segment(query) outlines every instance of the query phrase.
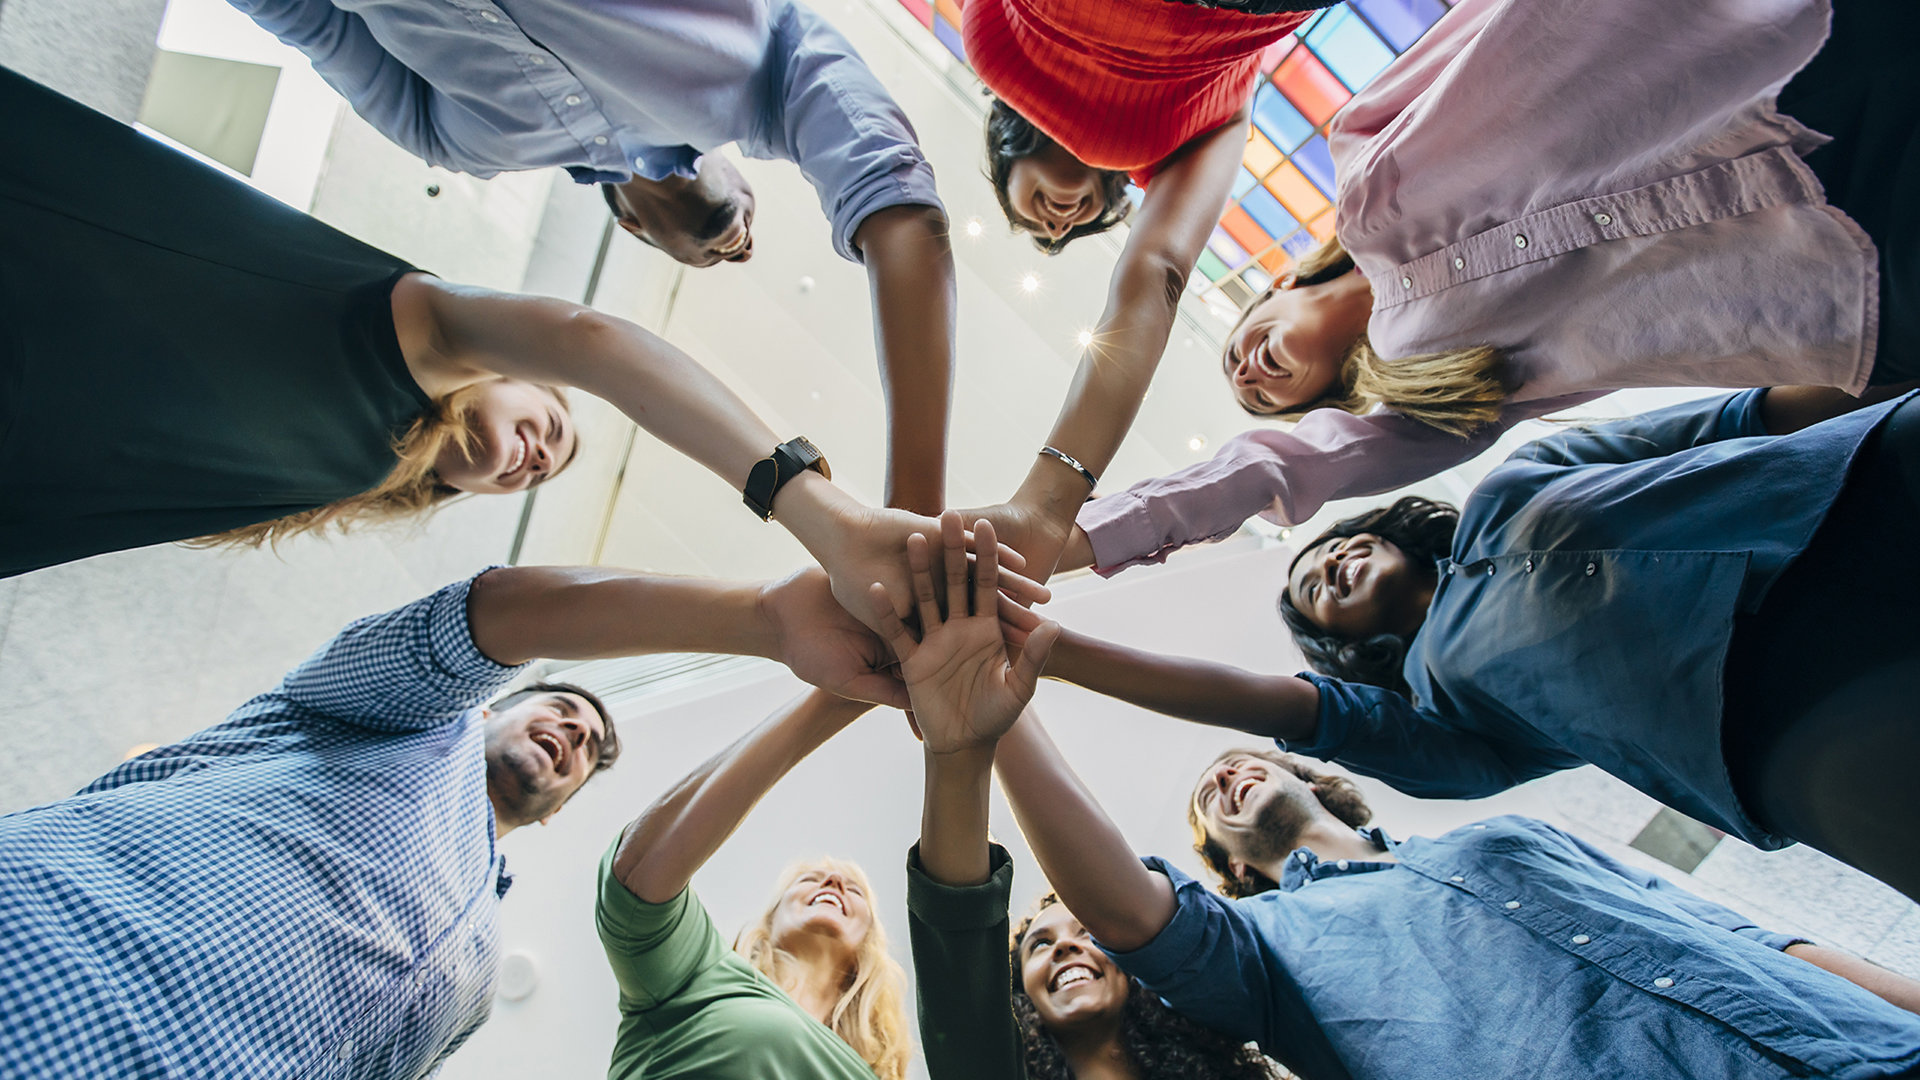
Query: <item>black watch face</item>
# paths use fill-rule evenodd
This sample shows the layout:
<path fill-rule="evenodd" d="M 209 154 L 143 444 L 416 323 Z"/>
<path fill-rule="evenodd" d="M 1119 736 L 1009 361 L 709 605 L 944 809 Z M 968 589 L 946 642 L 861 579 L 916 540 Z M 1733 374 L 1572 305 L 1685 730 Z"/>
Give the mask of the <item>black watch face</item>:
<path fill-rule="evenodd" d="M 778 476 L 778 466 L 772 458 L 757 461 L 751 470 L 743 493 L 745 503 L 764 519 L 770 518 L 772 511 L 771 504 Z"/>

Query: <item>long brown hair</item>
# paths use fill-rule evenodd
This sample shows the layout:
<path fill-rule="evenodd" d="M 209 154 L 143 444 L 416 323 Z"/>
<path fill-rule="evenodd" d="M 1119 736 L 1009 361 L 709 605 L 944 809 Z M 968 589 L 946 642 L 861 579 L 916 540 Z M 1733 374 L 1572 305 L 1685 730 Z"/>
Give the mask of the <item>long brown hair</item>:
<path fill-rule="evenodd" d="M 372 489 L 319 507 L 183 542 L 190 547 L 256 547 L 275 544 L 292 537 L 333 527 L 345 532 L 357 526 L 381 524 L 430 512 L 462 491 L 442 482 L 434 468 L 443 450 L 454 444 L 469 454 L 478 446 L 477 407 L 487 385 L 486 380 L 449 393 L 431 403 L 394 442 L 395 464 L 386 477 Z M 565 405 L 566 401 L 556 388 L 544 387 Z"/>
<path fill-rule="evenodd" d="M 831 1011 L 827 1026 L 866 1061 L 880 1080 L 905 1080 L 912 1049 L 905 1005 L 906 974 L 889 953 L 885 934 L 876 914 L 856 952 L 855 971 Z M 776 964 L 782 954 L 771 938 L 772 924 L 781 898 L 802 872 L 823 868 L 839 874 L 858 886 L 871 902 L 872 892 L 868 878 L 857 864 L 830 857 L 792 865 L 782 873 L 772 901 L 759 919 L 742 930 L 733 947 L 750 965 L 777 983 Z"/>
<path fill-rule="evenodd" d="M 1295 408 L 1254 415 L 1296 421 L 1314 409 L 1336 408 L 1359 416 L 1379 406 L 1462 438 L 1497 420 L 1500 408 L 1511 391 L 1503 352 L 1491 346 L 1481 345 L 1395 358 L 1380 357 L 1363 332 L 1341 358 L 1339 378 L 1326 395 Z M 1276 280 L 1268 290 L 1322 284 L 1355 269 L 1355 263 L 1335 235 L 1300 258 L 1292 275 Z M 1228 341 L 1266 295 L 1247 306 Z M 1230 375 L 1233 367 L 1230 348 L 1222 357 Z"/>

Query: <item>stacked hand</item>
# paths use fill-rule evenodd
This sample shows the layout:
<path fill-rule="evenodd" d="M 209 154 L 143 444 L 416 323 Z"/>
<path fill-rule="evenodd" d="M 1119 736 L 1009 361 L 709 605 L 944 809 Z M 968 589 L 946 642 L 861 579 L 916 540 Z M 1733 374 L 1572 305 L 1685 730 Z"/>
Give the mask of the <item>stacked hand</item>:
<path fill-rule="evenodd" d="M 827 572 L 811 567 L 762 588 L 759 608 L 775 643 L 771 653 L 805 681 L 846 698 L 902 708 L 909 706 L 907 691 L 893 669 L 896 659 L 877 635 L 847 611 L 831 594 Z"/>
<path fill-rule="evenodd" d="M 977 521 L 972 537 L 976 551 L 969 584 L 968 538 L 958 512 L 948 511 L 940 520 L 940 556 L 944 579 L 936 589 L 933 548 L 925 534 L 912 534 L 905 542 L 912 592 L 901 594 L 894 585 L 877 581 L 870 590 L 869 610 L 880 634 L 898 657 L 918 728 L 930 752 L 944 754 L 991 744 L 1010 728 L 1032 696 L 1059 627 L 1049 620 L 1025 620 L 1024 645 L 1010 661 L 1001 624 L 1004 580 L 994 528 L 988 521 Z M 921 627 L 917 636 L 902 617 L 916 612 Z M 943 590 L 948 609 L 943 616 L 940 601 Z"/>

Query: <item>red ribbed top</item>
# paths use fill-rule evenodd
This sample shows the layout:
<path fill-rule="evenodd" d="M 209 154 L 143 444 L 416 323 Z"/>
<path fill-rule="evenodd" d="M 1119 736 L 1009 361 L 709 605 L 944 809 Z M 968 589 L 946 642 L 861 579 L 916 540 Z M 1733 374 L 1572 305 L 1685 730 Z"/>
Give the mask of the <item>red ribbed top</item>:
<path fill-rule="evenodd" d="M 1296 28 L 1310 13 L 1255 15 L 1199 7 L 1170 0 L 963 0 L 962 31 L 968 62 L 996 95 L 1083 162 L 1096 168 L 1127 170 L 1140 184 L 1172 153 L 1195 136 L 1220 126 L 1247 104 L 1263 50 Z"/>

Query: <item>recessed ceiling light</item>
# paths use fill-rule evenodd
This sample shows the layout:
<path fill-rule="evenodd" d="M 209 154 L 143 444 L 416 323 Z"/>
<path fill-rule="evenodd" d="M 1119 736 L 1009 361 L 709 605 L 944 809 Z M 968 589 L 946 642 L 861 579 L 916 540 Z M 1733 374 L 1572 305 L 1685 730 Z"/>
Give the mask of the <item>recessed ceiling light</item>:
<path fill-rule="evenodd" d="M 1076 338 L 1078 345 L 1084 348 L 1091 345 L 1094 339 L 1092 330 L 1082 329 L 1077 333 Z"/>
<path fill-rule="evenodd" d="M 803 275 L 798 280 L 797 284 L 798 290 L 802 293 L 808 293 L 812 291 L 816 284 L 815 279 L 809 275 Z"/>
<path fill-rule="evenodd" d="M 979 218 L 970 218 L 965 225 L 965 231 L 968 236 L 973 238 L 977 238 L 983 234 L 983 225 Z"/>
<path fill-rule="evenodd" d="M 1281 540 L 1286 540 L 1291 538 L 1291 529 L 1287 528 L 1282 528 L 1279 533 Z"/>
<path fill-rule="evenodd" d="M 1020 282 L 1020 286 L 1023 291 L 1029 293 L 1036 292 L 1040 286 L 1040 281 L 1036 274 L 1029 272 L 1023 276 Z"/>
<path fill-rule="evenodd" d="M 1207 441 L 1204 436 L 1196 435 L 1188 441 L 1189 450 L 1198 451 L 1206 447 Z"/>

